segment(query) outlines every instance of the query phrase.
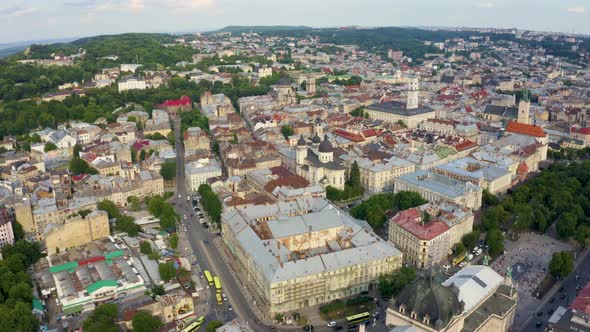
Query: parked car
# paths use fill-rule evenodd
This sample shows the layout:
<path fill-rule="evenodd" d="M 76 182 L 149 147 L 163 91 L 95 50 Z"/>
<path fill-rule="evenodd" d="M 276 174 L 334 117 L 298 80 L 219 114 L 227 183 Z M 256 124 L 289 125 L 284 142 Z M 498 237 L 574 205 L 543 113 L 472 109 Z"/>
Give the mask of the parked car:
<path fill-rule="evenodd" d="M 331 321 L 327 323 L 327 327 L 335 327 L 337 323 L 335 322 L 337 321 Z"/>

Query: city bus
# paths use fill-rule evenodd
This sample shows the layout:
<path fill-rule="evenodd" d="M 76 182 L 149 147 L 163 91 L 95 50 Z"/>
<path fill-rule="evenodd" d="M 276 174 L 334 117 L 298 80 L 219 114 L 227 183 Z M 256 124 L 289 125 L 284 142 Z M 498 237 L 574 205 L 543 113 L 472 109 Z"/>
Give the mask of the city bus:
<path fill-rule="evenodd" d="M 223 301 L 220 293 L 216 293 L 216 297 L 217 303 L 218 305 L 222 305 Z"/>
<path fill-rule="evenodd" d="M 457 256 L 452 259 L 452 265 L 455 266 L 459 264 L 465 259 L 466 255 L 466 253 L 463 253 Z"/>
<path fill-rule="evenodd" d="M 217 293 L 221 293 L 222 292 L 222 288 L 220 280 L 218 277 L 213 277 L 214 283 L 216 290 Z"/>
<path fill-rule="evenodd" d="M 370 322 L 371 316 L 372 315 L 368 312 L 365 312 L 346 317 L 347 324 L 348 326 L 357 325 L 355 324 Z"/>
<path fill-rule="evenodd" d="M 183 332 L 191 332 L 196 330 L 199 329 L 202 324 L 202 321 L 193 321 L 193 322 L 181 330 Z"/>
<path fill-rule="evenodd" d="M 210 286 L 214 285 L 214 281 L 212 277 L 210 272 L 207 270 L 205 270 L 204 273 L 204 275 L 206 279 L 209 286 Z"/>

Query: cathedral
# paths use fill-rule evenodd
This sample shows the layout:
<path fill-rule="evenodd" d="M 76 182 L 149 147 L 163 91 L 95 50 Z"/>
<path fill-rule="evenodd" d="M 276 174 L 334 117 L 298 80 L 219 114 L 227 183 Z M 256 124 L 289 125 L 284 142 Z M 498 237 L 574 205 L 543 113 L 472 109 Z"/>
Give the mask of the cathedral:
<path fill-rule="evenodd" d="M 344 188 L 346 177 L 346 168 L 338 163 L 334 162 L 334 149 L 332 144 L 329 140 L 327 135 L 325 135 L 323 141 L 320 137 L 322 132 L 321 125 L 316 122 L 314 126 L 314 136 L 309 143 L 301 136 L 297 144 L 296 151 L 296 170 L 297 174 L 307 179 L 312 184 L 318 183 L 324 186 L 331 186 L 340 189 Z"/>

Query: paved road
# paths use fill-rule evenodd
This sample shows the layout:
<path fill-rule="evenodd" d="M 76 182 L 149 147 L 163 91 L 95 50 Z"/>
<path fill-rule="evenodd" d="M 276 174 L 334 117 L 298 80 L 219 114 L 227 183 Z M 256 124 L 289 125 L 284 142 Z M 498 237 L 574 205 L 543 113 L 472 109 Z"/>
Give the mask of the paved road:
<path fill-rule="evenodd" d="M 529 332 L 544 331 L 547 326 L 547 322 L 550 317 L 549 312 L 553 312 L 559 306 L 567 307 L 577 295 L 577 286 L 583 287 L 590 279 L 590 255 L 586 255 L 577 265 L 573 273 L 567 278 L 563 282 L 560 287 L 557 286 L 553 287 L 553 292 L 546 295 L 538 312 L 542 312 L 541 316 L 534 315 L 526 322 L 521 330 L 523 332 Z M 539 320 L 542 324 L 542 326 L 537 328 L 536 325 Z M 564 287 L 562 292 L 558 291 L 561 287 Z M 552 298 L 554 303 L 550 303 Z"/>
<path fill-rule="evenodd" d="M 229 301 L 233 308 L 232 312 L 228 312 L 226 304 L 221 307 L 215 303 L 214 295 L 214 291 L 210 290 L 210 299 L 208 299 L 211 314 L 207 317 L 226 321 L 233 319 L 236 315 L 245 321 L 252 327 L 254 331 L 270 331 L 270 327 L 265 326 L 259 323 L 251 309 L 251 303 L 247 302 L 239 289 L 228 268 L 224 263 L 217 249 L 213 244 L 213 235 L 202 227 L 200 223 L 194 217 L 189 219 L 187 223 L 182 218 L 182 223 L 186 225 L 187 229 L 186 236 L 190 244 L 192 251 L 203 270 L 208 270 L 214 275 L 219 277 L 222 283 L 223 291 L 228 297 Z M 187 191 L 184 171 L 185 155 L 184 147 L 182 143 L 180 129 L 180 124 L 177 118 L 175 122 L 176 148 L 176 187 L 175 206 L 176 210 L 181 216 L 188 215 L 194 212 L 191 207 L 191 202 L 187 200 Z M 205 245 L 205 240 L 209 243 Z"/>

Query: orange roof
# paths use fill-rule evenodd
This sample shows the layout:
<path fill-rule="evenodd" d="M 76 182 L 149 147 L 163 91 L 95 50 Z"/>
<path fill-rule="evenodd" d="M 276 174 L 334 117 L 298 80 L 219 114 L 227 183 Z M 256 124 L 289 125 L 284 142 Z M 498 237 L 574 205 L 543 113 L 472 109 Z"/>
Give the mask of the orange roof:
<path fill-rule="evenodd" d="M 523 162 L 518 166 L 517 171 L 517 173 L 520 173 L 527 174 L 529 170 L 527 164 L 524 162 Z"/>
<path fill-rule="evenodd" d="M 542 128 L 538 126 L 534 125 L 520 123 L 512 121 L 507 124 L 506 131 L 508 132 L 525 135 L 537 137 L 546 137 L 546 134 Z"/>

